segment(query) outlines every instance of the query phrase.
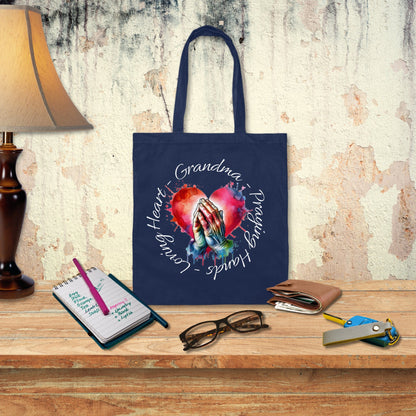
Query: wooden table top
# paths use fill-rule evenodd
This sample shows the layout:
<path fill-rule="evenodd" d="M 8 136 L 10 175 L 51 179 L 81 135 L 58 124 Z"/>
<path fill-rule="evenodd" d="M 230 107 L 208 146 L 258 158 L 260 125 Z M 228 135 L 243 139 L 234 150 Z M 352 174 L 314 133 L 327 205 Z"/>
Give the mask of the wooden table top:
<path fill-rule="evenodd" d="M 403 369 L 416 368 L 416 281 L 324 282 L 340 287 L 343 291 L 342 297 L 326 311 L 344 318 L 360 315 L 383 321 L 387 318 L 391 318 L 401 335 L 401 340 L 394 347 L 382 348 L 361 342 L 328 347 L 322 346 L 322 332 L 338 328 L 336 324 L 325 320 L 321 314 L 311 316 L 277 311 L 270 305 L 163 306 L 153 306 L 170 325 L 167 330 L 156 322 L 110 350 L 102 350 L 96 344 L 52 296 L 51 289 L 56 282 L 41 281 L 36 283 L 36 290 L 33 296 L 16 300 L 0 300 L 0 368 L 152 368 L 156 369 L 191 368 L 255 368 L 259 369 L 286 368 L 398 368 Z M 231 313 L 247 308 L 261 310 L 265 315 L 265 321 L 271 328 L 250 334 L 226 333 L 209 347 L 184 352 L 178 334 L 189 326 L 207 319 L 219 319 Z"/>

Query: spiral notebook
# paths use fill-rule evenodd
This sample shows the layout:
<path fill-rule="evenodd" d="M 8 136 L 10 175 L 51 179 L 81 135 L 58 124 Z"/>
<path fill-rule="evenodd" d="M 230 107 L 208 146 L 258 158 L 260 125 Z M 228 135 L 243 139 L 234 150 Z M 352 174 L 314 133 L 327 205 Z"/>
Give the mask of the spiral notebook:
<path fill-rule="evenodd" d="M 167 328 L 167 323 L 147 305 L 140 301 L 134 293 L 112 275 L 107 275 L 98 268 L 94 267 L 86 271 L 88 276 L 110 311 L 109 315 L 104 315 L 89 290 L 88 286 L 79 274 L 53 287 L 53 295 L 83 327 L 92 338 L 103 348 L 108 348 L 121 341 L 155 320 Z"/>

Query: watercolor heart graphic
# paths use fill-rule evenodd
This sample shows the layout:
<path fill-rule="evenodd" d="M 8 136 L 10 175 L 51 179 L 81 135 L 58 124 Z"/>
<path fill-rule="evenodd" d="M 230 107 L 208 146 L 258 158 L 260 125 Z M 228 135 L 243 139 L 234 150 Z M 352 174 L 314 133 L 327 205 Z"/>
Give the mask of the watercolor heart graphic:
<path fill-rule="evenodd" d="M 227 185 L 214 191 L 209 198 L 216 206 L 221 211 L 223 211 L 223 216 L 225 227 L 225 235 L 228 236 L 234 230 L 239 227 L 247 212 L 245 205 L 245 199 L 240 191 L 234 189 Z M 198 202 L 202 198 L 207 198 L 204 192 L 195 186 L 189 187 L 186 185 L 173 195 L 171 202 L 171 212 L 173 217 L 172 221 L 177 223 L 183 232 L 185 232 L 192 238 L 194 238 L 192 226 L 193 214 Z"/>

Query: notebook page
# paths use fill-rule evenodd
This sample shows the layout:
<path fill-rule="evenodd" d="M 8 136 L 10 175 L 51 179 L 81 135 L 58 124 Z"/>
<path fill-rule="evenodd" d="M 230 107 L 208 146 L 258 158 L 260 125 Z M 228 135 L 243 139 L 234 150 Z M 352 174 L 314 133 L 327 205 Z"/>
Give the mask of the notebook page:
<path fill-rule="evenodd" d="M 107 315 L 104 315 L 89 290 L 87 285 L 81 276 L 79 275 L 55 287 L 54 292 L 59 298 L 103 344 L 145 321 L 150 317 L 150 310 L 136 299 L 100 270 L 96 268 L 92 268 L 87 271 L 88 276 L 111 312 Z"/>

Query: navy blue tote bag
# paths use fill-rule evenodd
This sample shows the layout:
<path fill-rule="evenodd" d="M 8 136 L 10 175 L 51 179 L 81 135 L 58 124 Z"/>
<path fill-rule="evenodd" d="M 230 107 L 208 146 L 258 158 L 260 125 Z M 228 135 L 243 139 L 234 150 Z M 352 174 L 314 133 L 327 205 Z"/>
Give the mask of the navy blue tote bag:
<path fill-rule="evenodd" d="M 237 52 L 230 38 L 222 31 L 210 26 L 204 26 L 192 32 L 184 47 L 181 59 L 177 87 L 172 133 L 133 133 L 134 205 L 133 244 L 133 290 L 144 302 L 151 304 L 252 304 L 266 303 L 269 295 L 266 289 L 288 278 L 287 171 L 287 134 L 252 134 L 245 131 L 245 107 L 240 65 Z M 217 36 L 223 38 L 230 49 L 234 62 L 232 93 L 235 133 L 184 133 L 184 124 L 188 78 L 188 49 L 190 42 L 200 36 Z"/>

